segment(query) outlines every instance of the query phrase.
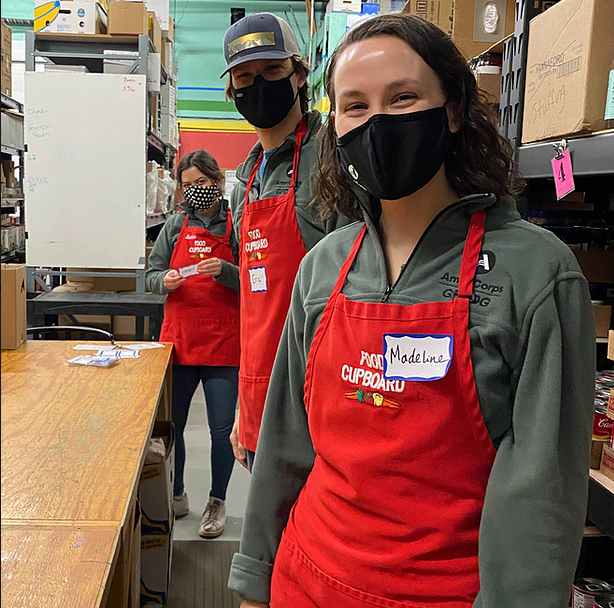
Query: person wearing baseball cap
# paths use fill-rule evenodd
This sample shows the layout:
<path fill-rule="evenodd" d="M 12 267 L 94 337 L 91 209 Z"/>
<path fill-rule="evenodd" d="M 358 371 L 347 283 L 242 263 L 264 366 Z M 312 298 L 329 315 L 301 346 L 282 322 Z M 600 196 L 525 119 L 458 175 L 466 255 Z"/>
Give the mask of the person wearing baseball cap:
<path fill-rule="evenodd" d="M 226 96 L 235 101 L 237 109 L 256 130 L 258 141 L 236 173 L 238 182 L 231 195 L 233 222 L 233 241 L 239 255 L 239 266 L 225 265 L 218 280 L 231 283 L 231 273 L 239 273 L 241 288 L 241 356 L 239 380 L 239 417 L 231 436 L 235 456 L 243 466 L 251 470 L 271 371 L 290 301 L 293 283 L 301 260 L 311 248 L 338 224 L 338 217 L 322 221 L 311 204 L 312 196 L 311 182 L 316 171 L 319 143 L 317 135 L 322 126 L 322 117 L 318 111 L 309 111 L 308 64 L 301 56 L 299 46 L 289 23 L 270 13 L 255 13 L 242 18 L 227 30 L 224 40 L 225 70 L 221 77 L 227 75 Z"/>

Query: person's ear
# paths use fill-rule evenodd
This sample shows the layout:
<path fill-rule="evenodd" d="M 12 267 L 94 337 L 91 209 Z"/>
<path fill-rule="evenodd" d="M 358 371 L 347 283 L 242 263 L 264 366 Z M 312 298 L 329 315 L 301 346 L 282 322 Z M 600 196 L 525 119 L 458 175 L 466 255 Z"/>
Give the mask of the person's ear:
<path fill-rule="evenodd" d="M 307 83 L 308 75 L 305 69 L 301 66 L 300 68 L 295 71 L 295 73 L 297 77 L 297 88 L 300 89 Z"/>
<path fill-rule="evenodd" d="M 457 105 L 451 102 L 445 105 L 448 118 L 449 128 L 452 133 L 456 133 L 460 129 L 460 125 L 457 117 L 458 113 L 458 109 Z"/>

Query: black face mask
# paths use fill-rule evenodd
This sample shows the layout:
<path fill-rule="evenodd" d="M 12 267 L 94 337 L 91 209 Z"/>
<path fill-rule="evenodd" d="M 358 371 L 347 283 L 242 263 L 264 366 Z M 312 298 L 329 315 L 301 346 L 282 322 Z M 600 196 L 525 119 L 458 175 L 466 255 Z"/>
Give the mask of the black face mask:
<path fill-rule="evenodd" d="M 449 129 L 446 110 L 443 106 L 427 110 L 399 115 L 391 114 L 381 114 L 372 116 L 367 122 L 337 139 L 337 154 L 347 174 L 368 193 L 381 200 L 396 200 L 412 194 L 427 184 L 436 174 L 444 162 L 450 143 L 451 133 Z"/>
<path fill-rule="evenodd" d="M 267 81 L 260 75 L 256 76 L 252 85 L 240 89 L 236 89 L 234 97 L 237 110 L 253 126 L 264 129 L 276 126 L 287 116 L 296 101 L 298 94 L 294 94 L 290 76 L 274 81 Z"/>

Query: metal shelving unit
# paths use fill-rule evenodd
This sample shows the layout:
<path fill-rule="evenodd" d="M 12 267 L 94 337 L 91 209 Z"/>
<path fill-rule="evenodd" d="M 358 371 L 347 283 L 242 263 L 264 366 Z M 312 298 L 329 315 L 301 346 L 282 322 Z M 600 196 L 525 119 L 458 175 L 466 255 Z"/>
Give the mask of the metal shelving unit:
<path fill-rule="evenodd" d="M 574 176 L 595 176 L 614 175 L 614 131 L 605 132 L 578 138 L 568 139 L 567 143 L 571 153 Z M 524 145 L 517 149 L 519 167 L 525 179 L 553 178 L 551 161 L 554 156 L 553 142 Z"/>

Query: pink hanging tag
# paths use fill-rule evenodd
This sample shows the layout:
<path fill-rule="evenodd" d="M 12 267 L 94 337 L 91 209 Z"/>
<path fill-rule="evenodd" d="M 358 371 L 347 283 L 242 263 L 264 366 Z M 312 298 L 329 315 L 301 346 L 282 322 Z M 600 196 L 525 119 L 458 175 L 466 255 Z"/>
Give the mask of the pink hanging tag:
<path fill-rule="evenodd" d="M 575 186 L 572 169 L 570 153 L 569 149 L 565 149 L 556 153 L 558 155 L 552 159 L 552 163 L 557 199 L 558 201 L 575 190 Z"/>

